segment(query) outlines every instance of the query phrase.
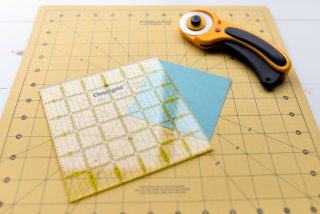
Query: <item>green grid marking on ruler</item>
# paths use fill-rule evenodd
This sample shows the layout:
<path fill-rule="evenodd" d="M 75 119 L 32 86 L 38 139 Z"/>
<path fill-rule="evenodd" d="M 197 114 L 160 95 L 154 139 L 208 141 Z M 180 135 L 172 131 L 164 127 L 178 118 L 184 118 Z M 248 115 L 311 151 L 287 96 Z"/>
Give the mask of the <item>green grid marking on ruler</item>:
<path fill-rule="evenodd" d="M 149 59 L 144 61 L 134 64 L 54 85 L 41 90 L 41 96 L 52 135 L 70 201 L 75 201 L 101 191 L 140 177 L 211 150 L 210 143 L 206 136 L 169 76 L 163 68 L 160 61 L 156 59 Z"/>

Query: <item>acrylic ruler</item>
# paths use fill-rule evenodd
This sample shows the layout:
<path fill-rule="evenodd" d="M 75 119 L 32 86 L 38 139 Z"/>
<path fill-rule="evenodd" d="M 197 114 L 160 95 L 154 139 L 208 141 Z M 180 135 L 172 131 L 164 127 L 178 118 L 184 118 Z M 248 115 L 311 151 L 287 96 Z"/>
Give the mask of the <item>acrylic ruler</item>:
<path fill-rule="evenodd" d="M 147 60 L 82 78 L 64 82 L 45 88 L 40 91 L 53 139 L 68 195 L 71 202 L 119 185 L 131 180 L 141 177 L 211 150 L 210 142 L 169 76 L 158 59 L 153 58 Z"/>

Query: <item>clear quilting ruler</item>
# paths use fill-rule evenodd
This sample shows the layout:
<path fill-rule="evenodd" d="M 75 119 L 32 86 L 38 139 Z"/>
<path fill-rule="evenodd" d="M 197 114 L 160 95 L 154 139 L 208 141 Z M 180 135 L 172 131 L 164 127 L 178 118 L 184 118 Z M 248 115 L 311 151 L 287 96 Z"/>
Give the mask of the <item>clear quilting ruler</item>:
<path fill-rule="evenodd" d="M 210 142 L 169 76 L 158 59 L 153 58 L 134 64 L 54 85 L 41 90 L 41 95 L 61 169 L 70 201 L 74 201 L 135 179 L 211 150 Z"/>

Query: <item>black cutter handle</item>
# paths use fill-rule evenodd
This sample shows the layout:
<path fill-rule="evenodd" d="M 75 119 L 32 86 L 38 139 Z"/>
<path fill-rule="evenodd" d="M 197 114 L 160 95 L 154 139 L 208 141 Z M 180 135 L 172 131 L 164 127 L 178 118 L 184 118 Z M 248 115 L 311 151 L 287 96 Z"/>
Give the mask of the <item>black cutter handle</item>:
<path fill-rule="evenodd" d="M 242 60 L 246 62 L 254 71 L 262 84 L 266 89 L 270 91 L 271 90 L 277 85 L 282 82 L 283 78 L 282 77 L 283 74 L 272 67 L 262 58 L 254 52 L 248 48 L 235 42 L 231 41 L 223 41 L 222 44 L 228 48 L 237 56 Z"/>
<path fill-rule="evenodd" d="M 287 61 L 283 54 L 279 52 L 276 48 L 264 40 L 251 33 L 241 29 L 234 27 L 228 27 L 225 29 L 225 33 L 232 37 L 245 43 L 249 45 L 259 51 L 275 64 L 279 66 L 285 66 L 287 63 Z"/>

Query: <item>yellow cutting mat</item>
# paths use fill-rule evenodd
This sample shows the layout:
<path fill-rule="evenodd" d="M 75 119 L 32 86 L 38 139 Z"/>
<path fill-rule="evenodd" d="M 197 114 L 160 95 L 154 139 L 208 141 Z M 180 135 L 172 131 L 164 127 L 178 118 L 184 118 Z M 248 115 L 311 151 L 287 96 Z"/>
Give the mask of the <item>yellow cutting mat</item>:
<path fill-rule="evenodd" d="M 266 92 L 250 69 L 226 53 L 216 52 L 204 52 L 193 46 L 182 38 L 178 29 L 178 23 L 182 14 L 197 7 L 170 7 L 166 6 L 146 7 L 62 7 L 42 7 L 41 8 L 3 116 L 0 127 L 1 160 L 0 165 L 0 213 L 69 213 L 152 214 L 173 213 L 177 214 L 250 213 L 316 213 L 320 208 L 320 189 L 319 132 L 293 68 L 287 80 L 273 92 Z M 44 86 L 137 61 L 151 56 L 232 78 L 232 84 L 212 140 L 213 152 L 143 178 L 109 190 L 75 203 L 69 203 L 64 187 L 48 126 L 38 91 Z M 258 33 L 278 45 L 284 47 L 268 10 L 262 7 L 202 7 L 213 11 L 223 18 L 236 22 Z"/>

